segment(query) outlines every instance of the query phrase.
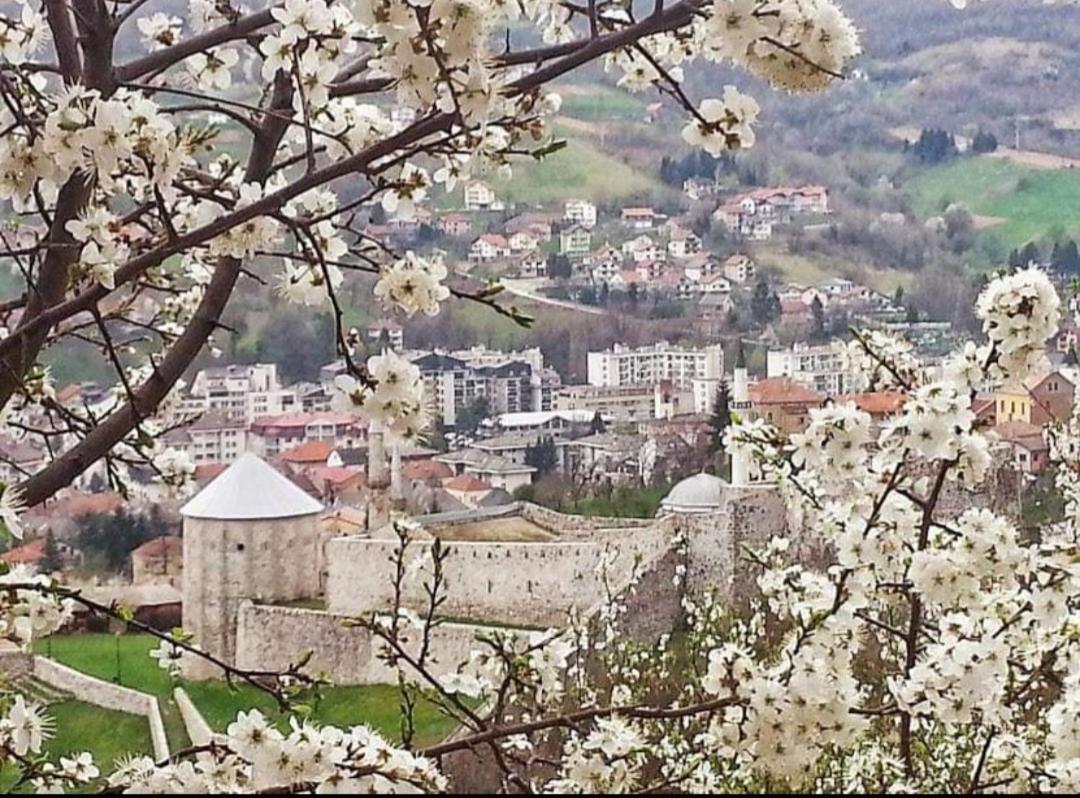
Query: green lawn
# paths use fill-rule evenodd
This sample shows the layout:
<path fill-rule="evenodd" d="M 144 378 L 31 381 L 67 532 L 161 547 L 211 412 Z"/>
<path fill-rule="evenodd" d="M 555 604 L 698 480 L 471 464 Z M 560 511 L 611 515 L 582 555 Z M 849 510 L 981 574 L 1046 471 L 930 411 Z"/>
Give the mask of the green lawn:
<path fill-rule="evenodd" d="M 47 712 L 55 721 L 55 734 L 46 743 L 46 751 L 52 759 L 89 750 L 103 773 L 107 773 L 116 761 L 132 754 L 154 754 L 147 720 L 142 716 L 109 710 L 76 700 L 71 700 L 50 705 Z"/>
<path fill-rule="evenodd" d="M 924 170 L 907 183 L 906 188 L 916 210 L 925 215 L 939 214 L 952 202 L 960 203 L 976 214 L 1001 218 L 1003 222 L 983 230 L 982 235 L 996 237 L 1009 248 L 1018 247 L 1029 241 L 1043 241 L 1063 235 L 1080 235 L 1080 171 L 1036 169 L 1003 159 L 980 156 L 959 158 L 951 163 Z"/>
<path fill-rule="evenodd" d="M 176 749 L 188 743 L 172 699 L 173 681 L 147 654 L 157 645 L 149 635 L 78 634 L 74 635 L 59 635 L 38 644 L 38 653 L 47 654 L 51 645 L 51 656 L 70 667 L 106 680 L 116 680 L 119 660 L 119 683 L 158 696 L 164 714 L 175 715 L 174 722 L 164 718 L 172 749 Z M 321 723 L 346 726 L 365 723 L 391 737 L 397 737 L 401 731 L 397 689 L 392 686 L 338 686 L 325 688 L 312 713 L 312 718 Z M 240 710 L 258 707 L 285 725 L 286 719 L 278 715 L 273 699 L 250 685 L 238 685 L 232 688 L 223 681 L 180 682 L 214 730 L 223 731 Z M 415 712 L 418 743 L 436 742 L 452 730 L 453 724 L 432 705 L 424 703 Z"/>
<path fill-rule="evenodd" d="M 78 700 L 70 700 L 51 704 L 47 712 L 54 722 L 53 733 L 45 742 L 43 753 L 51 762 L 58 762 L 60 757 L 85 752 L 90 752 L 103 778 L 113 770 L 116 762 L 132 755 L 154 755 L 148 724 L 144 717 L 105 709 Z M 8 765 L 0 769 L 0 791 L 7 793 L 29 794 L 33 792 L 28 784 L 14 789 L 18 773 L 14 766 Z M 100 783 L 79 789 L 80 793 L 96 792 L 101 787 Z"/>
<path fill-rule="evenodd" d="M 560 111 L 561 115 L 583 120 L 605 122 L 615 119 L 638 122 L 644 119 L 647 103 L 628 92 L 598 85 L 590 86 L 566 86 L 554 85 L 552 89 L 562 97 Z"/>

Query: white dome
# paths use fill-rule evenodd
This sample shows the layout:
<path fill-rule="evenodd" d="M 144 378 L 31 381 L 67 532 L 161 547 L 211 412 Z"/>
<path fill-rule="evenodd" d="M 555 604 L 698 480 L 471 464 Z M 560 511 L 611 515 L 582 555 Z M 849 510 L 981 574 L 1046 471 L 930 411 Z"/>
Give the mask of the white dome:
<path fill-rule="evenodd" d="M 308 515 L 322 512 L 323 506 L 271 466 L 252 453 L 246 453 L 212 481 L 180 510 L 184 517 L 220 520 L 246 520 L 284 518 Z"/>
<path fill-rule="evenodd" d="M 667 496 L 661 502 L 661 508 L 675 512 L 710 512 L 718 509 L 724 504 L 724 493 L 727 483 L 721 478 L 703 472 L 682 480 L 674 486 Z"/>

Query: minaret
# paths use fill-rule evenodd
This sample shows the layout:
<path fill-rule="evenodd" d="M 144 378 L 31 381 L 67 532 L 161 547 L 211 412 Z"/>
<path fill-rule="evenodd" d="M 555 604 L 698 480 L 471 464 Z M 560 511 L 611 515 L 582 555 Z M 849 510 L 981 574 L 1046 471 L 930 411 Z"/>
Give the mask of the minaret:
<path fill-rule="evenodd" d="M 383 425 L 381 421 L 375 420 L 370 423 L 368 441 L 367 484 L 368 491 L 367 502 L 367 529 L 369 533 L 386 525 L 390 519 L 391 502 L 389 492 L 391 479 L 387 463 Z"/>
<path fill-rule="evenodd" d="M 741 341 L 739 341 L 734 373 L 732 402 L 730 408 L 732 412 L 739 414 L 740 418 L 745 417 L 751 407 L 748 390 L 748 378 L 744 352 Z M 731 484 L 735 486 L 746 486 L 749 482 L 749 464 L 745 455 L 740 452 L 734 452 L 731 457 Z"/>

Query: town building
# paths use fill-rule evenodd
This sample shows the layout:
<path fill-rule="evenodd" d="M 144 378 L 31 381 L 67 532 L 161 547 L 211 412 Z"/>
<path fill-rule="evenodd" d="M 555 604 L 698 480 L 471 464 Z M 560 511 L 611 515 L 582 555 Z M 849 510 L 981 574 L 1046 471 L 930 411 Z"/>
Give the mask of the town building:
<path fill-rule="evenodd" d="M 618 344 L 605 351 L 587 353 L 587 380 L 590 385 L 612 387 L 647 384 L 653 385 L 663 380 L 670 380 L 677 389 L 690 390 L 694 379 L 719 379 L 723 373 L 723 349 L 719 344 L 701 347 L 678 347 L 662 341 L 652 345 L 633 348 Z"/>
<path fill-rule="evenodd" d="M 325 441 L 333 444 L 335 448 L 354 448 L 365 444 L 367 439 L 367 426 L 358 416 L 339 412 L 319 412 L 315 413 L 301 413 L 255 418 L 248 431 L 250 451 L 264 457 L 272 457 L 307 441 Z"/>
<path fill-rule="evenodd" d="M 153 539 L 139 546 L 131 552 L 132 583 L 137 585 L 148 584 L 166 584 L 179 587 L 183 569 L 183 543 L 180 537 L 172 535 L 165 535 Z"/>
<path fill-rule="evenodd" d="M 572 260 L 584 259 L 588 254 L 591 248 L 591 234 L 588 228 L 580 224 L 575 224 L 559 232 L 559 252 Z"/>
<path fill-rule="evenodd" d="M 562 386 L 557 392 L 554 401 L 554 409 L 600 413 L 602 417 L 609 417 L 618 422 L 652 418 L 654 411 L 654 387 L 649 385 L 601 386 L 587 384 L 583 385 Z"/>
<path fill-rule="evenodd" d="M 647 207 L 622 207 L 620 218 L 623 225 L 634 230 L 643 230 L 652 229 L 657 218 L 657 213 L 653 208 Z"/>
<path fill-rule="evenodd" d="M 777 428 L 782 434 L 787 435 L 804 431 L 809 423 L 810 410 L 825 405 L 825 397 L 813 390 L 789 378 L 777 377 L 757 381 L 748 385 L 748 394 L 750 405 L 748 416 L 751 420 L 760 419 Z"/>
<path fill-rule="evenodd" d="M 298 400 L 295 390 L 281 386 L 276 365 L 268 362 L 248 365 L 232 365 L 202 369 L 196 374 L 187 397 L 180 402 L 178 413 L 187 415 L 207 411 L 219 411 L 229 419 L 249 423 L 258 416 L 283 414 L 298 409 Z"/>
<path fill-rule="evenodd" d="M 497 200 L 495 192 L 486 183 L 479 181 L 472 181 L 465 186 L 463 199 L 465 209 L 470 211 L 496 209 L 502 206 Z"/>
<path fill-rule="evenodd" d="M 171 447 L 189 455 L 196 465 L 214 463 L 232 463 L 248 449 L 248 425 L 242 420 L 231 418 L 221 411 L 211 411 L 165 433 L 162 439 Z"/>
<path fill-rule="evenodd" d="M 382 319 L 371 323 L 367 326 L 366 331 L 368 344 L 376 351 L 386 348 L 394 350 L 399 350 L 403 348 L 404 344 L 403 328 L 400 324 L 392 319 Z"/>
<path fill-rule="evenodd" d="M 578 199 L 566 200 L 564 207 L 564 219 L 569 222 L 580 225 L 587 229 L 591 229 L 596 226 L 597 220 L 597 209 L 595 205 L 587 201 Z"/>
<path fill-rule="evenodd" d="M 516 463 L 503 457 L 473 448 L 466 448 L 435 456 L 434 461 L 445 465 L 452 469 L 455 477 L 466 476 L 481 480 L 490 488 L 500 488 L 510 493 L 532 482 L 537 469 L 523 463 Z M 451 483 L 445 482 L 442 487 L 446 487 Z"/>
<path fill-rule="evenodd" d="M 508 241 L 501 235 L 488 233 L 480 236 L 474 240 L 469 250 L 468 259 L 474 262 L 488 262 L 511 256 L 511 249 Z"/>
<path fill-rule="evenodd" d="M 1056 370 L 1030 377 L 1022 383 L 1014 383 L 1004 386 L 994 394 L 996 422 L 999 426 L 1007 422 L 1017 421 L 1042 427 L 1049 423 L 1067 420 L 1072 413 L 1077 387 L 1080 383 L 1080 372 L 1070 367 L 1063 367 Z"/>
<path fill-rule="evenodd" d="M 732 282 L 737 283 L 746 283 L 750 281 L 755 277 L 756 271 L 754 263 L 746 254 L 734 254 L 724 261 L 723 266 L 723 273 L 726 278 Z"/>
<path fill-rule="evenodd" d="M 830 344 L 815 345 L 796 343 L 788 350 L 770 350 L 767 354 L 767 377 L 772 378 L 787 378 L 816 392 L 832 397 L 851 392 L 855 387 L 855 375 L 846 367 L 842 353 Z"/>

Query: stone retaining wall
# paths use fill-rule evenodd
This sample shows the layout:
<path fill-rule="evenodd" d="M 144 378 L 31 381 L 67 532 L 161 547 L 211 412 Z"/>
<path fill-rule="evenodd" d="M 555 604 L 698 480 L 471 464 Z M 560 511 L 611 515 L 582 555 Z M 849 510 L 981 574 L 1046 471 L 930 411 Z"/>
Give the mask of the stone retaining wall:
<path fill-rule="evenodd" d="M 223 735 L 215 733 L 183 688 L 177 687 L 174 691 L 173 695 L 192 745 L 197 746 L 204 746 L 222 738 Z"/>
<path fill-rule="evenodd" d="M 103 708 L 146 717 L 149 724 L 154 756 L 159 761 L 169 757 L 169 747 L 157 700 L 155 696 L 98 679 L 41 656 L 35 656 L 33 660 L 33 674 L 40 680 L 52 686 L 70 693 L 76 699 Z"/>

